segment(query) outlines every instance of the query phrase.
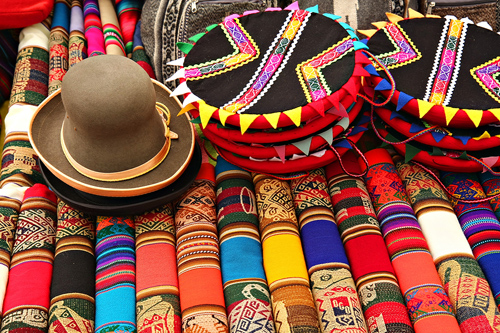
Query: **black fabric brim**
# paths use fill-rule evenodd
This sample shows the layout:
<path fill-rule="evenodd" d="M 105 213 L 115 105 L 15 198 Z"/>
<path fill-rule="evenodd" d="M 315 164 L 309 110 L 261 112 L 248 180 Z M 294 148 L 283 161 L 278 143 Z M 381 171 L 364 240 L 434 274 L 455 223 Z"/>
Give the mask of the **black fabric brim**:
<path fill-rule="evenodd" d="M 176 116 L 181 107 L 178 101 L 170 96 L 170 91 L 162 84 L 153 80 L 158 102 L 162 103 L 170 109 L 171 115 L 170 129 L 179 135 L 178 139 L 172 141 L 169 153 L 163 162 L 155 168 L 147 173 L 138 177 L 126 180 L 114 182 L 105 182 L 91 179 L 81 174 L 73 168 L 66 158 L 61 148 L 60 131 L 65 116 L 65 112 L 60 95 L 60 90 L 54 93 L 41 104 L 32 120 L 29 132 L 30 140 L 37 154 L 46 166 L 55 176 L 76 189 L 95 195 L 119 197 L 137 196 L 156 191 L 171 184 L 183 173 L 190 161 L 194 150 L 194 130 L 188 115 Z"/>
<path fill-rule="evenodd" d="M 167 203 L 174 201 L 187 191 L 195 179 L 201 165 L 201 150 L 196 143 L 193 156 L 184 173 L 172 184 L 154 192 L 138 196 L 128 197 L 108 197 L 89 194 L 78 190 L 66 184 L 51 173 L 44 164 L 40 160 L 40 168 L 43 176 L 47 184 L 56 195 L 67 204 L 74 208 L 86 213 L 93 215 L 111 215 L 116 216 L 133 215 L 137 215 Z"/>

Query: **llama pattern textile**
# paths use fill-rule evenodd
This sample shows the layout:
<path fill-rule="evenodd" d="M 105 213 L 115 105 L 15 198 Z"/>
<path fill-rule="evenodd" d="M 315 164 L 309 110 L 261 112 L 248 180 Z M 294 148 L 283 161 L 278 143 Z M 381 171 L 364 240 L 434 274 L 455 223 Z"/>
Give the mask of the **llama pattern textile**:
<path fill-rule="evenodd" d="M 448 296 L 445 291 L 429 251 L 427 243 L 405 191 L 404 185 L 397 172 L 390 155 L 383 147 L 366 152 L 365 156 L 368 162 L 367 172 L 364 178 L 369 193 L 391 258 L 391 262 L 397 276 L 415 332 L 420 333 L 461 332 Z"/>
<path fill-rule="evenodd" d="M 135 285 L 135 237 L 134 222 L 131 217 L 119 217 L 97 216 L 96 221 L 97 228 L 95 253 L 96 257 L 95 285 L 96 293 L 95 299 L 96 303 L 95 333 L 122 332 L 120 333 L 136 332 L 136 323 L 135 304 L 136 300 Z"/>
<path fill-rule="evenodd" d="M 136 305 L 137 333 L 164 332 L 181 333 L 181 319 L 175 247 L 174 212 L 172 204 L 169 203 L 142 214 L 135 216 L 136 254 Z"/>
<path fill-rule="evenodd" d="M 264 269 L 271 294 L 271 299 L 275 323 L 277 332 L 302 332 L 307 333 L 320 332 L 319 320 L 309 283 L 309 278 L 300 239 L 298 222 L 295 213 L 289 184 L 285 181 L 262 174 L 252 174 L 256 197 L 259 220 L 259 226 L 262 244 Z"/>
<path fill-rule="evenodd" d="M 95 311 L 95 270 L 96 266 L 94 252 L 96 234 L 95 229 L 95 218 L 90 216 L 71 207 L 59 200 L 57 207 L 57 225 L 54 264 L 50 296 L 49 323 L 49 332 L 70 333 L 76 331 L 84 333 L 94 333 Z"/>
<path fill-rule="evenodd" d="M 263 266 L 262 246 L 260 241 L 259 226 L 254 189 L 250 173 L 231 164 L 218 156 L 216 167 L 216 188 L 218 228 L 221 254 L 222 279 L 224 288 L 224 294 L 230 330 L 231 333 L 256 332 L 271 333 L 275 332 L 270 296 Z"/>
<path fill-rule="evenodd" d="M 215 174 L 214 167 L 208 163 L 202 163 L 201 167 L 195 180 L 186 193 L 177 201 L 175 219 L 177 242 L 177 259 L 179 282 L 179 290 L 182 315 L 182 331 L 188 333 L 196 333 L 201 331 L 209 333 L 221 333 L 228 332 L 228 326 L 220 268 L 219 249 L 219 243 L 217 233 L 217 226 L 215 184 Z"/>
<path fill-rule="evenodd" d="M 392 266 L 366 186 L 362 179 L 345 173 L 338 160 L 325 168 L 331 200 L 333 205 L 337 223 L 348 259 L 351 266 L 351 270 L 362 305 L 363 311 L 369 332 L 374 333 L 382 332 L 407 333 L 414 332 L 410 321 L 399 285 Z M 354 156 L 348 152 L 343 157 L 343 164 L 346 169 L 360 175 L 360 168 Z"/>
<path fill-rule="evenodd" d="M 13 249 L 8 282 L 4 301 L 1 333 L 14 332 L 46 332 L 48 328 L 48 315 L 50 295 L 50 287 L 52 276 L 55 242 L 56 220 L 56 196 L 45 185 L 37 184 L 26 190 L 20 210 Z"/>
<path fill-rule="evenodd" d="M 472 249 L 474 255 L 484 273 L 493 293 L 497 307 L 500 303 L 500 267 L 498 263 L 500 259 L 500 223 L 494 214 L 488 201 L 484 201 L 476 203 L 464 203 L 452 197 L 450 199 L 463 231 Z M 484 199 L 485 195 L 478 178 L 477 174 L 469 173 L 464 173 L 442 172 L 440 177 L 450 193 L 454 196 L 464 200 Z"/>
<path fill-rule="evenodd" d="M 393 157 L 398 172 L 405 185 L 406 192 L 410 199 L 434 260 L 439 276 L 455 310 L 457 320 L 463 333 L 492 332 L 498 331 L 499 320 L 490 287 L 479 265 L 475 259 L 446 193 L 436 179 L 427 171 L 415 164 L 404 163 L 404 157 L 397 155 Z M 481 290 L 481 293 L 476 294 L 476 290 Z M 475 301 L 481 299 L 486 301 Z"/>
<path fill-rule="evenodd" d="M 290 180 L 296 214 L 299 222 L 302 244 L 314 298 L 322 331 L 326 332 L 339 331 L 348 331 L 352 333 L 360 333 L 367 332 L 367 329 L 360 302 L 350 268 L 335 220 L 324 169 L 320 168 L 309 171 L 308 176 Z"/>

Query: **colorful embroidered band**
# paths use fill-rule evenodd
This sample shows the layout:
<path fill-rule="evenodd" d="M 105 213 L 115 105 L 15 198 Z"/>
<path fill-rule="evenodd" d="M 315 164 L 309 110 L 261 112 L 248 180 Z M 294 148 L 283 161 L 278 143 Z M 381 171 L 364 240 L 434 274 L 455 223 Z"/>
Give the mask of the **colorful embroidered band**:
<path fill-rule="evenodd" d="M 125 45 L 125 53 L 129 58 L 133 52 L 133 41 L 135 37 L 135 32 L 137 28 L 137 24 L 141 16 L 141 12 L 143 1 L 139 0 L 115 0 L 114 2 L 119 21 L 119 25 L 121 29 L 123 37 L 123 41 Z"/>
<path fill-rule="evenodd" d="M 500 259 L 500 223 L 494 214 L 488 201 L 477 203 L 463 203 L 451 197 L 451 202 L 455 212 L 460 222 L 461 227 L 471 246 L 474 256 L 482 269 L 491 287 L 497 306 L 500 304 L 500 266 L 497 264 Z M 485 194 L 478 179 L 477 174 L 467 173 L 462 173 L 442 172 L 441 179 L 449 191 L 454 195 L 462 199 L 468 200 L 481 199 L 485 198 Z"/>
<path fill-rule="evenodd" d="M 98 3 L 98 0 L 83 0 L 84 20 L 84 24 L 85 30 L 84 34 L 87 41 L 88 56 L 91 57 L 93 56 L 106 54 L 104 43 L 104 37 L 103 32 Z"/>
<path fill-rule="evenodd" d="M 264 332 L 271 333 L 275 332 L 270 296 L 263 266 L 262 246 L 260 241 L 259 226 L 253 183 L 250 173 L 227 162 L 219 156 L 215 167 L 216 175 L 216 183 L 218 227 L 221 256 L 222 279 L 224 286 L 224 294 L 230 330 L 231 333 L 242 332 Z"/>
<path fill-rule="evenodd" d="M 82 4 L 82 0 L 72 0 L 71 13 L 70 25 L 69 44 L 69 67 L 71 67 L 86 58 L 87 58 L 87 41 L 84 34 L 84 20 Z"/>
<path fill-rule="evenodd" d="M 49 74 L 48 95 L 50 95 L 62 86 L 62 80 L 68 69 L 69 61 L 69 28 L 71 15 L 70 14 L 70 0 L 55 0 L 53 17 L 49 43 Z"/>
<path fill-rule="evenodd" d="M 56 196 L 45 185 L 35 184 L 25 192 L 18 219 L 7 288 L 3 306 L 3 314 L 1 332 L 47 332 L 48 326 L 48 314 L 50 298 L 50 289 L 53 267 L 56 226 Z"/>
<path fill-rule="evenodd" d="M 121 55 L 125 56 L 125 47 L 120 27 L 115 9 L 113 0 L 98 0 L 98 2 L 103 31 L 105 49 L 107 54 L 116 55 Z"/>
<path fill-rule="evenodd" d="M 96 263 L 95 287 L 96 291 L 95 299 L 96 303 L 95 332 L 100 333 L 116 332 L 131 333 L 136 332 L 136 319 L 135 264 L 135 243 L 134 239 L 135 233 L 133 220 L 129 217 L 114 217 L 98 216 L 96 220 L 96 245 L 95 249 Z"/>
<path fill-rule="evenodd" d="M 496 195 L 500 193 L 500 177 L 492 174 L 488 172 L 483 172 L 478 175 L 484 191 L 487 196 L 492 196 Z M 489 200 L 492 208 L 498 220 L 500 220 L 500 198 L 496 197 Z"/>
<path fill-rule="evenodd" d="M 9 270 L 17 223 L 23 197 L 27 187 L 20 187 L 14 184 L 8 184 L 0 189 L 0 270 L 0 314 L 2 311 L 2 307 L 5 295 L 8 279 Z"/>
<path fill-rule="evenodd" d="M 209 333 L 220 333 L 229 332 L 224 300 L 224 295 L 220 268 L 219 247 L 216 222 L 217 222 L 216 209 L 215 180 L 214 167 L 208 163 L 202 163 L 200 170 L 194 182 L 188 190 L 177 202 L 175 219 L 177 242 L 177 261 L 179 281 L 179 290 L 182 315 L 182 330 L 188 332 L 194 332 L 201 331 Z"/>
<path fill-rule="evenodd" d="M 320 168 L 312 171 L 305 177 L 290 180 L 296 214 L 299 222 L 301 238 L 312 291 L 320 320 L 322 332 L 342 332 L 363 333 L 368 331 L 364 318 L 361 305 L 349 265 L 335 220 L 324 169 Z"/>
<path fill-rule="evenodd" d="M 445 191 L 432 175 L 418 165 L 405 163 L 403 157 L 395 155 L 396 168 L 405 185 L 406 192 L 409 197 L 427 242 L 443 285 L 453 305 L 460 328 L 463 333 L 476 333 L 480 331 L 492 331 L 498 318 L 495 314 L 496 308 L 491 290 L 478 263 L 474 258 L 469 244 L 460 227 L 459 221 L 452 208 Z M 484 302 L 476 302 L 476 297 L 487 300 Z M 478 290 L 482 291 L 476 294 Z"/>
<path fill-rule="evenodd" d="M 95 241 L 95 218 L 90 216 L 71 207 L 59 200 L 57 208 L 57 216 L 56 247 L 55 252 L 53 274 L 50 293 L 49 326 L 49 332 L 70 333 L 75 331 L 85 333 L 93 333 L 95 320 L 95 271 L 96 265 L 94 253 Z"/>
<path fill-rule="evenodd" d="M 390 155 L 385 149 L 379 148 L 364 153 L 368 163 L 367 172 L 364 179 L 378 219 L 400 287 L 405 299 L 409 315 L 416 332 L 428 333 L 433 332 L 461 332 L 455 316 L 453 308 L 448 296 L 445 291 L 429 251 L 428 246 L 411 205 L 402 181 L 397 172 Z M 360 168 L 365 168 L 364 161 L 360 161 Z"/>
<path fill-rule="evenodd" d="M 175 246 L 174 214 L 172 204 L 169 203 L 135 217 L 136 253 L 136 305 L 137 333 L 164 332 L 181 333 L 181 316 L 179 300 L 179 292 L 176 259 Z"/>
<path fill-rule="evenodd" d="M 309 283 L 309 278 L 300 239 L 298 222 L 295 213 L 289 184 L 285 181 L 261 174 L 253 174 L 259 221 L 259 225 L 263 251 L 263 260 L 265 272 L 271 295 L 271 300 L 277 332 L 320 332 L 319 320 Z"/>
<path fill-rule="evenodd" d="M 369 332 L 373 333 L 381 331 L 399 333 L 414 331 L 410 321 L 399 285 L 393 269 L 367 189 L 362 179 L 350 176 L 343 171 L 339 161 L 336 161 L 325 168 L 328 181 L 329 192 L 334 209 L 336 220 L 348 259 L 351 267 L 351 271 L 358 291 Z M 350 172 L 359 175 L 361 171 L 354 155 L 347 152 L 343 159 L 343 165 Z"/>

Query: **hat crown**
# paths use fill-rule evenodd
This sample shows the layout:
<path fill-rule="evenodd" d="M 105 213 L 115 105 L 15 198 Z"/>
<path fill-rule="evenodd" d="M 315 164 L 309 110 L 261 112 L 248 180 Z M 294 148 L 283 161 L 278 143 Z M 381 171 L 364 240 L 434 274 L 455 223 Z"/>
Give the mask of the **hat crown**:
<path fill-rule="evenodd" d="M 61 88 L 61 97 L 66 113 L 66 117 L 63 125 L 64 141 L 69 154 L 79 163 L 89 169 L 100 172 L 118 172 L 136 167 L 144 163 L 157 154 L 165 143 L 165 130 L 162 118 L 156 109 L 156 93 L 152 82 L 145 70 L 133 61 L 123 56 L 102 55 L 85 59 L 71 68 L 64 77 Z"/>

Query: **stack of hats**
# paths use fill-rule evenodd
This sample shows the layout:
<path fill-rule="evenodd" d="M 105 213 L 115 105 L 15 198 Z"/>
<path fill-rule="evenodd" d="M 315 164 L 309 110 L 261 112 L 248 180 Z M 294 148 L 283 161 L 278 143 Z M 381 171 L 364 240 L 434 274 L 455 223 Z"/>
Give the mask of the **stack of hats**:
<path fill-rule="evenodd" d="M 224 159 L 247 170 L 275 174 L 284 174 L 300 172 L 323 166 L 337 159 L 359 139 L 367 128 L 369 118 L 361 112 L 364 100 L 358 96 L 362 90 L 363 78 L 371 75 L 363 68 L 371 63 L 363 51 L 367 46 L 359 41 L 353 29 L 346 24 L 336 21 L 341 17 L 330 14 L 319 14 L 316 7 L 301 10 L 295 3 L 284 9 L 270 8 L 263 12 L 251 11 L 226 17 L 222 23 L 208 27 L 205 32 L 194 36 L 190 39 L 195 45 L 188 43 L 178 45 L 187 56 L 170 63 L 182 67 L 170 80 L 179 79 L 181 83 L 172 94 L 176 96 L 184 96 L 183 112 L 190 112 L 201 125 L 203 133 Z"/>
<path fill-rule="evenodd" d="M 110 215 L 122 215 L 137 214 L 176 199 L 186 191 L 194 180 L 201 165 L 201 152 L 195 142 L 195 132 L 188 116 L 175 117 L 181 109 L 180 103 L 164 85 L 154 80 L 135 62 L 123 56 L 102 55 L 85 59 L 71 67 L 63 79 L 61 88 L 42 102 L 38 108 L 31 122 L 29 132 L 30 140 L 41 161 L 41 169 L 45 179 L 53 191 L 69 205 L 88 213 Z"/>
<path fill-rule="evenodd" d="M 391 102 L 383 107 L 374 110 L 378 119 L 374 123 L 374 128 L 384 141 L 392 143 L 395 150 L 410 160 L 417 161 L 440 170 L 462 172 L 477 172 L 494 169 L 500 165 L 500 98 L 500 36 L 482 24 L 476 25 L 468 19 L 459 20 L 452 16 L 440 17 L 426 17 L 411 10 L 410 18 L 406 19 L 388 14 L 389 22 L 377 22 L 373 24 L 379 29 L 359 31 L 369 37 L 366 43 L 370 50 L 381 63 L 387 67 L 395 83 L 396 90 L 393 95 L 386 75 L 376 65 L 365 68 L 372 74 L 370 80 L 371 86 L 384 97 L 391 97 Z"/>

